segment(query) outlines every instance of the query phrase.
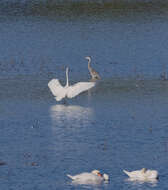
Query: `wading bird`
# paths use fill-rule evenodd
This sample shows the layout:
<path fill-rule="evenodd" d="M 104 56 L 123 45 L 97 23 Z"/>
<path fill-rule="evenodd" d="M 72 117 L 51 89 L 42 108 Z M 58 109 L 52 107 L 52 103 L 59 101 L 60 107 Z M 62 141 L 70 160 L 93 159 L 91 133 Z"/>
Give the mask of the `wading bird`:
<path fill-rule="evenodd" d="M 88 60 L 88 69 L 92 78 L 91 80 L 95 81 L 96 80 L 100 80 L 101 78 L 99 74 L 90 66 L 91 61 L 91 57 L 88 56 L 84 58 Z"/>
<path fill-rule="evenodd" d="M 66 71 L 66 85 L 63 87 L 60 83 L 58 79 L 53 79 L 48 83 L 48 87 L 49 87 L 52 93 L 55 97 L 55 98 L 57 101 L 61 101 L 62 99 L 66 97 L 68 98 L 72 98 L 85 91 L 86 91 L 95 86 L 95 82 L 79 82 L 71 86 L 69 86 L 68 71 L 69 70 L 67 66 Z"/>
<path fill-rule="evenodd" d="M 89 173 L 90 172 L 86 172 L 72 176 L 68 174 L 67 176 L 72 179 L 74 183 L 81 184 L 99 184 L 103 182 L 103 181 L 108 182 L 109 178 L 110 177 L 106 174 L 103 174 L 103 175 L 99 172 L 101 171 L 95 170 L 93 170 L 93 171 Z"/>

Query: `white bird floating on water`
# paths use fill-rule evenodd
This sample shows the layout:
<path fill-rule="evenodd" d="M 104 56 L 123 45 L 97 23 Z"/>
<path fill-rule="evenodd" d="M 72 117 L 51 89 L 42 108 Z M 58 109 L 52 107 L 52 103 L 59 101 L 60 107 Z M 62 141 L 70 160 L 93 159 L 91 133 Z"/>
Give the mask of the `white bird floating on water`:
<path fill-rule="evenodd" d="M 62 99 L 66 97 L 68 98 L 72 98 L 76 96 L 85 91 L 86 91 L 95 86 L 95 82 L 79 82 L 71 86 L 69 86 L 68 71 L 68 66 L 66 69 L 66 85 L 63 87 L 60 83 L 58 79 L 53 79 L 48 83 L 48 87 L 49 87 L 52 93 L 55 97 L 55 98 L 57 101 L 61 101 Z"/>
<path fill-rule="evenodd" d="M 86 172 L 72 176 L 68 174 L 67 176 L 72 179 L 72 182 L 76 184 L 85 184 L 85 185 L 87 184 L 94 185 L 102 183 L 104 180 L 104 182 L 108 182 L 109 178 L 110 177 L 106 174 L 103 174 L 103 175 L 99 172 L 101 171 L 95 170 L 94 169 L 91 173 L 87 172 Z"/>
<path fill-rule="evenodd" d="M 92 78 L 91 80 L 94 81 L 102 79 L 101 78 L 99 74 L 97 74 L 99 73 L 95 71 L 90 65 L 91 61 L 91 57 L 89 56 L 88 56 L 84 58 L 88 60 L 88 69 Z"/>
<path fill-rule="evenodd" d="M 144 168 L 140 169 L 142 170 L 137 170 L 130 172 L 129 172 L 125 170 L 122 171 L 129 176 L 131 180 L 147 181 L 157 181 L 158 177 L 158 172 L 155 170 L 151 170 Z"/>

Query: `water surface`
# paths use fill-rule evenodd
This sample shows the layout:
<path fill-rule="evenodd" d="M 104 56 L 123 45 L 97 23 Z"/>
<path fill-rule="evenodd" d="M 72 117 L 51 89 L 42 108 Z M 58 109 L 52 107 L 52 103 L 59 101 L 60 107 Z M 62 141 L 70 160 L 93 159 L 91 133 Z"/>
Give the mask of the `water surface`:
<path fill-rule="evenodd" d="M 1 2 L 0 17 L 0 100 L 0 137 L 0 161 L 4 161 L 6 165 L 1 166 L 0 184 L 3 189 L 38 189 L 42 190 L 69 189 L 91 189 L 108 190 L 112 189 L 121 190 L 133 189 L 140 190 L 167 189 L 168 135 L 168 119 L 167 115 L 168 101 L 168 81 L 162 79 L 167 79 L 167 30 L 168 26 L 167 19 L 167 4 L 159 1 L 135 1 L 121 1 L 117 4 L 108 2 L 104 3 L 69 3 L 61 1 L 53 1 L 53 3 L 37 1 L 26 1 L 21 2 L 15 1 L 5 1 Z M 59 78 L 62 84 L 65 84 L 65 67 L 70 66 L 70 82 L 89 81 L 89 74 L 87 68 L 87 62 L 84 57 L 88 55 L 92 56 L 93 62 L 92 66 L 100 73 L 102 80 L 93 89 L 67 101 L 67 104 L 56 102 L 47 86 L 48 81 L 52 78 Z M 74 174 L 98 169 L 110 176 L 109 184 L 102 184 L 98 186 L 74 186 L 65 174 Z M 122 170 L 136 170 L 144 167 L 158 170 L 160 177 L 158 183 L 141 183 L 127 181 L 127 177 Z"/>

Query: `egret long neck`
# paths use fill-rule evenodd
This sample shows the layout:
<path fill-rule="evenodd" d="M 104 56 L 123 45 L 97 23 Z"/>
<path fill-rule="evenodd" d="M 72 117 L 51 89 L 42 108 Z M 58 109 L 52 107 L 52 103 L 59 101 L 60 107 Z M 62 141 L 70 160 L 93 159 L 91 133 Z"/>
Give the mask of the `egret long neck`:
<path fill-rule="evenodd" d="M 66 87 L 70 86 L 69 85 L 68 72 L 68 68 L 66 68 Z"/>

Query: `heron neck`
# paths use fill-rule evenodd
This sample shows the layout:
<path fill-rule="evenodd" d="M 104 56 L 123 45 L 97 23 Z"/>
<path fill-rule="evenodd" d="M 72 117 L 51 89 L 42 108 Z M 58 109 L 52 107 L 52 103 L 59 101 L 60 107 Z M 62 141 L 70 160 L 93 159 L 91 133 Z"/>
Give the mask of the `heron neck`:
<path fill-rule="evenodd" d="M 90 69 L 91 68 L 90 63 L 91 63 L 91 59 L 89 59 L 88 62 L 88 69 Z"/>

